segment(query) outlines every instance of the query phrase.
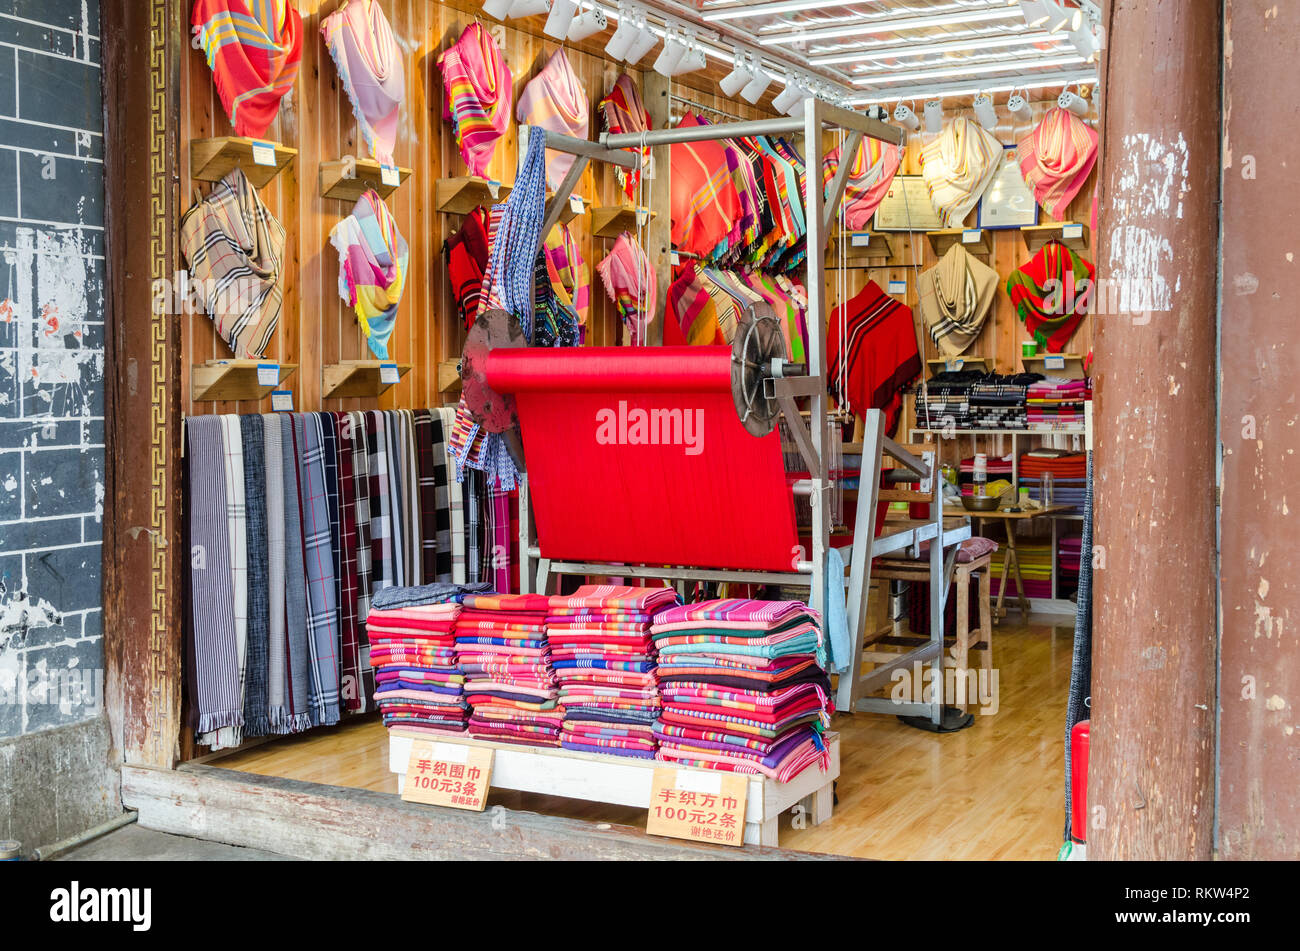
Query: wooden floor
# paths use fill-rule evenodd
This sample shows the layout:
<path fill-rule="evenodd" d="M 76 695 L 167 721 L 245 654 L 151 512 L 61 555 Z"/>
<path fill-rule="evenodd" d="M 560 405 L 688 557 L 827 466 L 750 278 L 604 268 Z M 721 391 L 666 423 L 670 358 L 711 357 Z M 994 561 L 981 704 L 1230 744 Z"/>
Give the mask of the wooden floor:
<path fill-rule="evenodd" d="M 999 676 L 999 708 L 995 715 L 977 716 L 974 726 L 955 734 L 934 735 L 904 725 L 893 717 L 872 714 L 836 715 L 833 726 L 842 736 L 842 769 L 833 819 L 819 827 L 791 828 L 792 815 L 781 817 L 781 847 L 878 859 L 1054 859 L 1062 840 L 1064 719 L 1070 672 L 1073 627 L 1068 619 L 1053 618 L 1022 625 L 1006 621 L 995 629 L 995 662 Z M 254 773 L 342 786 L 396 792 L 396 778 L 388 769 L 387 733 L 375 717 L 364 717 L 339 727 L 280 740 L 211 761 L 212 765 Z M 645 811 L 507 791 L 492 792 L 488 804 L 554 815 L 644 826 Z"/>

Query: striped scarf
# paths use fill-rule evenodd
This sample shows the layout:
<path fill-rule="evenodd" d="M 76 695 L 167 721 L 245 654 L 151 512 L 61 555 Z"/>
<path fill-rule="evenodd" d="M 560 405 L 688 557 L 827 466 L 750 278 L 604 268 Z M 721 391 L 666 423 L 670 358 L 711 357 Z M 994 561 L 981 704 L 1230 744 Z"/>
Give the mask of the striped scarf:
<path fill-rule="evenodd" d="M 389 360 L 387 343 L 392 333 L 407 274 L 409 254 L 407 243 L 397 229 L 396 221 L 374 189 L 365 192 L 358 201 L 351 215 L 343 219 L 331 230 L 330 241 L 340 255 L 338 295 L 355 310 L 372 354 L 380 360 Z"/>
<path fill-rule="evenodd" d="M 302 27 L 300 14 L 285 0 L 196 0 L 192 11 L 191 22 L 214 78 L 218 94 L 237 135 L 255 138 L 263 136 L 276 117 L 281 99 L 293 88 L 301 58 Z"/>
<path fill-rule="evenodd" d="M 1024 179 L 1031 187 L 1039 204 L 1058 220 L 1064 218 L 1071 202 L 1082 188 L 1096 163 L 1098 148 L 1098 134 L 1081 119 L 1065 109 L 1057 107 L 1047 112 L 1040 123 L 1017 145 L 1017 156 Z"/>
<path fill-rule="evenodd" d="M 306 491 L 301 481 L 299 442 L 293 414 L 281 413 L 279 417 L 285 524 L 285 680 L 286 700 L 284 714 L 277 728 L 276 733 L 296 733 L 311 728 L 312 720 L 309 710 L 309 695 L 312 676 L 309 643 L 309 620 L 307 610 L 308 586 L 304 546 L 303 497 Z"/>
<path fill-rule="evenodd" d="M 307 644 L 309 660 L 309 699 L 312 726 L 331 725 L 339 722 L 339 669 L 336 589 L 333 573 L 332 545 L 323 455 L 323 441 L 320 414 L 311 413 L 294 415 L 294 426 L 298 455 L 306 593 Z"/>
<path fill-rule="evenodd" d="M 467 26 L 457 41 L 438 58 L 444 84 L 443 118 L 452 121 L 461 155 L 471 174 L 486 178 L 496 142 L 505 132 L 509 122 L 512 102 L 512 75 L 492 37 L 475 21 Z"/>
<path fill-rule="evenodd" d="M 267 512 L 267 468 L 265 463 L 263 418 L 256 414 L 239 416 L 243 449 L 247 542 L 247 586 L 248 598 L 247 643 L 244 685 L 244 737 L 267 735 L 271 731 L 268 718 L 269 574 L 269 554 Z"/>
<path fill-rule="evenodd" d="M 374 0 L 347 0 L 346 5 L 323 19 L 321 31 L 350 101 L 367 148 L 377 161 L 392 165 L 399 117 L 405 91 L 405 73 L 402 53 L 383 10 Z"/>
<path fill-rule="evenodd" d="M 1060 242 L 1047 242 L 1026 264 L 1010 274 L 1006 283 L 1006 291 L 1027 331 L 1049 352 L 1061 352 L 1091 305 L 1094 265 Z"/>
<path fill-rule="evenodd" d="M 488 215 L 480 206 L 463 218 L 460 227 L 449 236 L 444 244 L 444 251 L 447 272 L 460 318 L 466 329 L 472 326 L 478 312 L 483 280 L 489 257 Z"/>
<path fill-rule="evenodd" d="M 239 710 L 244 708 L 244 681 L 246 668 L 248 603 L 247 535 L 242 434 L 239 417 L 231 415 L 217 416 L 220 423 L 225 473 L 226 516 L 227 520 L 236 657 L 239 687 Z M 209 735 L 200 735 L 196 740 L 215 751 L 239 746 L 242 741 L 242 725 L 226 725 Z"/>
<path fill-rule="evenodd" d="M 861 230 L 867 228 L 877 208 L 887 193 L 900 164 L 901 156 L 899 146 L 864 136 L 850 169 L 842 200 L 845 226 L 851 230 Z M 823 178 L 828 200 L 830 185 L 838 168 L 842 148 L 838 146 L 829 151 L 823 161 Z"/>
<path fill-rule="evenodd" d="M 286 233 L 283 227 L 271 214 L 241 170 L 235 169 L 213 187 L 209 195 L 183 214 L 180 224 L 180 247 L 189 268 L 189 278 L 206 314 L 214 321 L 218 333 L 237 358 L 257 358 L 263 353 L 278 323 L 284 297 L 280 281 Z"/>
<path fill-rule="evenodd" d="M 551 231 L 544 241 L 546 272 L 551 286 L 563 305 L 571 307 L 576 314 L 578 325 L 585 325 L 590 303 L 590 284 L 589 273 L 577 242 L 567 224 L 562 224 Z"/>
<path fill-rule="evenodd" d="M 947 229 L 961 227 L 968 212 L 973 208 L 996 173 L 1004 151 L 998 140 L 975 122 L 965 117 L 957 117 L 945 127 L 939 136 L 922 149 L 922 174 L 934 207 Z"/>
<path fill-rule="evenodd" d="M 919 308 L 930 329 L 931 338 L 947 355 L 956 356 L 964 352 L 978 336 L 984 324 L 996 294 L 998 276 L 995 270 L 971 256 L 960 243 L 954 243 L 935 267 L 921 274 L 918 283 Z"/>
<path fill-rule="evenodd" d="M 637 133 L 650 130 L 652 125 L 635 82 L 628 74 L 622 73 L 599 105 L 606 132 L 613 134 Z M 627 150 L 640 153 L 641 162 L 635 169 L 627 170 L 620 166 L 614 167 L 619 182 L 628 198 L 634 201 L 643 172 L 649 168 L 651 160 L 651 150 L 647 147 Z"/>
<path fill-rule="evenodd" d="M 551 56 L 544 67 L 523 89 L 516 108 L 516 117 L 521 125 L 531 126 L 583 139 L 588 136 L 590 104 L 585 91 L 567 56 L 564 46 L 560 46 Z M 547 185 L 553 189 L 557 189 L 577 158 L 572 154 L 547 149 L 545 161 Z"/>
<path fill-rule="evenodd" d="M 634 343 L 640 341 L 644 329 L 654 317 L 657 300 L 657 276 L 644 252 L 627 231 L 623 232 L 616 240 L 610 252 L 597 266 L 608 296 L 613 301 L 620 316 L 631 332 Z"/>

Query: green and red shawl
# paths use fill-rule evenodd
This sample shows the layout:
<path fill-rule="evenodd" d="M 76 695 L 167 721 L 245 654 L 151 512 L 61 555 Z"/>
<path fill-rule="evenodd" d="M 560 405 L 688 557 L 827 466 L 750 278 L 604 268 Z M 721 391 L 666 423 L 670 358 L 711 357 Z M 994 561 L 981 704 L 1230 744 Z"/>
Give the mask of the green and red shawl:
<path fill-rule="evenodd" d="M 1007 280 L 1006 291 L 1020 319 L 1034 339 L 1049 352 L 1060 352 L 1070 339 L 1079 323 L 1091 307 L 1095 266 L 1060 242 L 1053 241 L 1046 244 L 1022 267 L 1011 273 Z"/>

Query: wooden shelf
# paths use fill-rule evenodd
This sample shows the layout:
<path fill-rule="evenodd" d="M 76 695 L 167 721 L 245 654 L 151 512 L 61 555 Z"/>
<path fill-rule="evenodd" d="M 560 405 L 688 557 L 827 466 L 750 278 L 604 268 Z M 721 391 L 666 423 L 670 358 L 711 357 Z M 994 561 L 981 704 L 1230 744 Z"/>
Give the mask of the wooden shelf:
<path fill-rule="evenodd" d="M 1027 372 L 1037 372 L 1045 375 L 1062 374 L 1068 378 L 1076 379 L 1084 377 L 1084 356 L 1077 354 L 1061 354 L 1041 353 L 1033 357 L 1021 357 L 1022 365 Z M 1064 367 L 1060 369 L 1046 370 L 1046 360 L 1050 357 L 1054 358 L 1058 357 L 1064 359 Z"/>
<path fill-rule="evenodd" d="M 847 260 L 867 258 L 872 259 L 890 259 L 894 257 L 894 245 L 886 235 L 875 232 L 860 231 L 856 232 L 847 231 L 834 234 L 834 243 L 827 253 L 827 258 L 837 258 L 839 254 L 839 243 L 844 242 L 844 255 Z"/>
<path fill-rule="evenodd" d="M 298 154 L 297 150 L 274 142 L 232 136 L 226 137 L 190 140 L 190 175 L 193 180 L 215 182 L 219 181 L 235 168 L 241 168 L 250 182 L 257 188 L 263 187 L 292 162 Z M 273 149 L 274 165 L 254 162 L 254 144 L 260 146 L 268 146 Z"/>
<path fill-rule="evenodd" d="M 594 237 L 615 238 L 625 231 L 634 231 L 638 223 L 638 213 L 644 216 L 647 223 L 656 217 L 656 213 L 645 208 L 636 209 L 625 206 L 603 206 L 591 208 L 591 226 Z"/>
<path fill-rule="evenodd" d="M 988 358 L 980 356 L 961 356 L 949 358 L 933 358 L 926 361 L 932 373 L 942 372 L 948 369 L 948 364 L 953 364 L 953 370 L 958 369 L 958 363 L 961 370 L 978 369 L 988 373 L 990 369 L 990 362 Z"/>
<path fill-rule="evenodd" d="M 437 383 L 438 391 L 443 393 L 459 389 L 461 387 L 460 366 L 460 360 L 447 360 L 439 363 L 437 369 Z"/>
<path fill-rule="evenodd" d="M 470 213 L 477 207 L 486 206 L 504 201 L 510 193 L 512 186 L 473 176 L 461 176 L 452 178 L 438 179 L 435 183 L 435 203 L 437 211 L 448 214 L 465 215 Z"/>
<path fill-rule="evenodd" d="M 1078 253 L 1088 249 L 1090 233 L 1087 225 L 1073 222 L 1053 222 L 1032 226 L 1025 226 L 1020 229 L 1027 248 L 1031 254 L 1035 253 L 1051 240 L 1059 241 Z M 1070 232 L 1070 237 L 1065 236 L 1068 228 Z"/>
<path fill-rule="evenodd" d="M 256 401 L 265 398 L 296 370 L 297 364 L 278 364 L 271 360 L 233 359 L 229 360 L 213 360 L 191 366 L 191 397 L 194 402 L 225 401 Z M 258 367 L 263 365 L 278 366 L 278 376 L 276 385 L 262 385 L 258 378 Z"/>
<path fill-rule="evenodd" d="M 937 257 L 942 257 L 953 244 L 960 243 L 972 255 L 988 255 L 991 251 L 991 240 L 987 230 L 975 228 L 976 229 L 951 229 L 926 232 L 927 237 Z"/>
<path fill-rule="evenodd" d="M 385 184 L 383 180 L 384 167 L 378 162 L 371 159 L 352 158 L 340 160 L 321 162 L 318 175 L 320 197 L 356 202 L 368 190 L 373 189 L 382 198 L 386 198 L 411 176 L 411 168 L 397 167 L 398 184 Z"/>
<path fill-rule="evenodd" d="M 404 377 L 412 368 L 412 364 L 393 364 L 389 361 L 369 360 L 343 361 L 344 362 L 324 366 L 322 374 L 323 398 L 332 399 L 377 397 L 394 384 L 381 381 L 381 365 L 388 364 L 397 366 L 399 378 Z"/>

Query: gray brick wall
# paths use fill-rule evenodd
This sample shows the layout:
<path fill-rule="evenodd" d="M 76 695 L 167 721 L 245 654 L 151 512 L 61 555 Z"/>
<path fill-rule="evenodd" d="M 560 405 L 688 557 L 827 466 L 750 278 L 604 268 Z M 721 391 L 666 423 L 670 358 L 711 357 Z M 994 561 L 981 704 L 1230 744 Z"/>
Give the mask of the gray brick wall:
<path fill-rule="evenodd" d="M 101 543 L 105 477 L 104 440 L 104 346 L 103 147 L 98 0 L 0 0 L 0 740 L 88 720 L 102 712 Z"/>

